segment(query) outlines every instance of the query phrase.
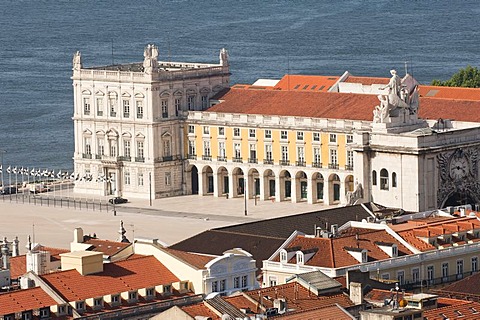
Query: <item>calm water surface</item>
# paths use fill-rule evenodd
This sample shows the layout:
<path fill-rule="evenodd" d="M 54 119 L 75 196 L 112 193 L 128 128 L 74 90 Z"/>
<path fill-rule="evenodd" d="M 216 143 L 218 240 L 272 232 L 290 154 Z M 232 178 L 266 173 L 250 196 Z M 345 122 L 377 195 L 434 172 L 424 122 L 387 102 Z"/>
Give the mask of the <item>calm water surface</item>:
<path fill-rule="evenodd" d="M 389 77 L 388 70 L 395 68 L 404 74 L 404 61 L 409 61 L 410 70 L 421 83 L 428 83 L 435 78 L 444 79 L 469 64 L 479 67 L 480 37 L 480 5 L 477 0 L 449 1 L 426 0 L 422 1 L 366 0 L 336 1 L 169 1 L 91 0 L 73 1 L 53 0 L 49 1 L 1 0 L 0 5 L 0 149 L 5 149 L 4 164 L 65 169 L 72 169 L 73 139 L 71 69 L 72 53 L 81 50 L 85 67 L 112 63 L 111 47 L 113 42 L 115 63 L 143 60 L 143 48 L 146 43 L 155 43 L 159 46 L 161 59 L 197 62 L 217 62 L 219 49 L 224 47 L 229 50 L 231 59 L 232 83 L 250 83 L 259 78 L 279 78 L 287 72 L 306 74 L 339 75 L 347 70 L 357 75 Z"/>

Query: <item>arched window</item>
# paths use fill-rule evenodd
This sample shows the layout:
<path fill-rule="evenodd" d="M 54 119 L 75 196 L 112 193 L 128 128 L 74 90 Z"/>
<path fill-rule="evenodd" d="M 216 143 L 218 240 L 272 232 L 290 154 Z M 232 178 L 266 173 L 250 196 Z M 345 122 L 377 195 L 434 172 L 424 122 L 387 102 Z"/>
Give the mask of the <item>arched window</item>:
<path fill-rule="evenodd" d="M 296 256 L 297 264 L 299 265 L 303 265 L 304 263 L 304 255 L 302 251 L 298 251 L 296 252 Z"/>
<path fill-rule="evenodd" d="M 377 184 L 377 173 L 374 169 L 372 172 L 372 185 L 376 186 Z"/>
<path fill-rule="evenodd" d="M 388 190 L 389 188 L 389 177 L 388 172 L 386 169 L 382 169 L 380 172 L 380 189 L 383 190 Z"/>
<path fill-rule="evenodd" d="M 393 172 L 392 175 L 392 187 L 397 187 L 397 176 L 395 172 Z"/>

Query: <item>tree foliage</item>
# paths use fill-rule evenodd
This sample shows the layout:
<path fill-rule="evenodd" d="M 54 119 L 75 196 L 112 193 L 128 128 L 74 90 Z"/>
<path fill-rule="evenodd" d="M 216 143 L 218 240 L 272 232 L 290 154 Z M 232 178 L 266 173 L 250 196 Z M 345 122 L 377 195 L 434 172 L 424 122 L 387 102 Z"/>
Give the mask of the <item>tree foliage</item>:
<path fill-rule="evenodd" d="M 431 84 L 435 86 L 461 87 L 480 88 L 480 71 L 477 67 L 473 67 L 469 65 L 465 68 L 460 70 L 456 73 L 449 79 L 445 81 L 437 80 L 438 79 L 433 80 Z"/>

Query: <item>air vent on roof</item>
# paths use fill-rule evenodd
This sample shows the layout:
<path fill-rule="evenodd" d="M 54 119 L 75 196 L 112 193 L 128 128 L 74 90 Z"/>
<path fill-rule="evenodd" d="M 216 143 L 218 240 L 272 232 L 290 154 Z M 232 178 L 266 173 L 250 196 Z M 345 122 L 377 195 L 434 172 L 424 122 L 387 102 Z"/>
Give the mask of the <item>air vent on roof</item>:
<path fill-rule="evenodd" d="M 315 90 L 315 89 L 317 86 L 318 85 L 313 85 L 311 88 L 311 90 Z"/>
<path fill-rule="evenodd" d="M 304 86 L 302 90 L 306 90 L 307 89 L 309 85 L 308 84 Z"/>
<path fill-rule="evenodd" d="M 300 86 L 300 84 L 299 84 L 295 86 L 294 89 L 298 89 Z"/>
<path fill-rule="evenodd" d="M 326 86 L 322 86 L 317 90 L 319 91 L 323 90 L 325 87 Z"/>
<path fill-rule="evenodd" d="M 424 96 L 429 97 L 433 97 L 440 91 L 438 90 L 433 89 L 431 90 Z"/>

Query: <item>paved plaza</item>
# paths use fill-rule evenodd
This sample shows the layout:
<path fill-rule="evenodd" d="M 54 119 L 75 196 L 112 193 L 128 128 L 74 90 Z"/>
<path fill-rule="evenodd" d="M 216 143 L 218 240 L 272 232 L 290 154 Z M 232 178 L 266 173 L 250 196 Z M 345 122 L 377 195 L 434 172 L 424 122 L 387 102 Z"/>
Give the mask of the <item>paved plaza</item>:
<path fill-rule="evenodd" d="M 129 203 L 116 206 L 116 213 L 115 217 L 111 208 L 96 208 L 94 212 L 91 206 L 87 209 L 84 204 L 80 210 L 77 204 L 76 209 L 71 205 L 68 209 L 64 202 L 61 208 L 58 203 L 59 192 L 58 191 L 56 207 L 51 200 L 48 206 L 35 204 L 31 195 L 29 205 L 28 198 L 21 199 L 21 195 L 9 197 L 0 198 L 0 237 L 7 237 L 10 241 L 18 235 L 23 250 L 28 235 L 35 236 L 34 241 L 44 245 L 67 248 L 73 237 L 73 228 L 78 227 L 83 227 L 85 234 L 95 234 L 100 238 L 117 240 L 120 220 L 124 220 L 124 226 L 127 231 L 127 237 L 131 240 L 135 237 L 156 238 L 166 244 L 172 244 L 198 233 L 212 228 L 288 215 L 325 209 L 329 207 L 322 205 L 310 205 L 306 203 L 295 204 L 287 202 L 256 201 L 250 199 L 247 203 L 247 213 L 245 217 L 245 203 L 244 198 L 229 199 L 195 195 L 166 198 L 153 200 L 151 206 L 148 200 L 140 200 L 132 199 Z M 92 202 L 98 202 L 107 200 L 98 198 L 94 199 L 90 196 L 76 194 L 74 199 Z M 48 194 L 52 200 L 52 193 Z"/>

